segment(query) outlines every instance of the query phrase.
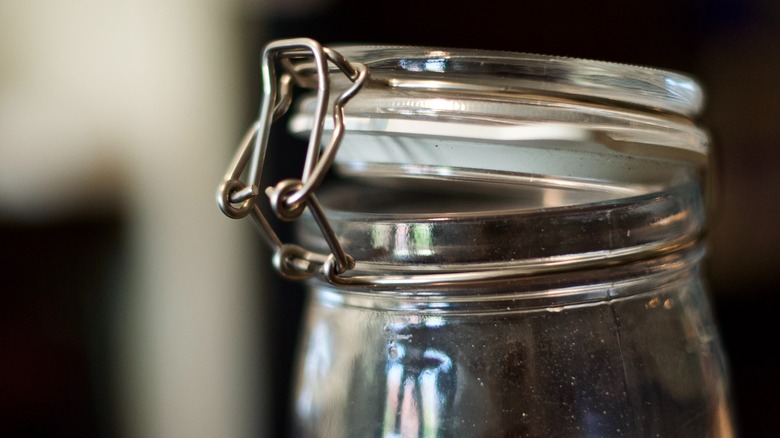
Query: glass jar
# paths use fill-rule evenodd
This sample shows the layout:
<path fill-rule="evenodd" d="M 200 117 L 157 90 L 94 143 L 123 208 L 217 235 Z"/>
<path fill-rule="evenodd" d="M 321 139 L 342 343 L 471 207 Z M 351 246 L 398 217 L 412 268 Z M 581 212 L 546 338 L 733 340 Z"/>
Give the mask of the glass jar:
<path fill-rule="evenodd" d="M 695 81 L 678 73 L 601 62 L 501 52 L 398 47 L 348 46 L 325 52 L 329 59 L 365 68 L 369 76 L 344 107 L 345 115 L 328 125 L 321 113 L 323 94 L 302 101 L 290 123 L 292 131 L 308 135 L 332 132 L 339 153 L 321 160 L 344 177 L 322 190 L 299 225 L 299 243 L 308 250 L 278 251 L 275 265 L 288 274 L 303 258 L 310 295 L 294 393 L 294 436 L 387 437 L 507 436 L 516 437 L 631 436 L 725 437 L 733 435 L 723 354 L 709 310 L 700 268 L 704 249 L 707 136 L 692 120 L 702 107 L 702 93 Z M 359 74 L 342 67 L 347 76 L 330 75 L 331 88 L 348 91 Z M 276 198 L 277 204 L 305 185 L 300 180 Z M 306 78 L 306 67 L 292 68 L 291 57 L 282 60 L 293 73 Z M 332 242 L 331 233 L 347 256 L 340 264 Z M 266 95 L 279 108 L 284 97 Z"/>

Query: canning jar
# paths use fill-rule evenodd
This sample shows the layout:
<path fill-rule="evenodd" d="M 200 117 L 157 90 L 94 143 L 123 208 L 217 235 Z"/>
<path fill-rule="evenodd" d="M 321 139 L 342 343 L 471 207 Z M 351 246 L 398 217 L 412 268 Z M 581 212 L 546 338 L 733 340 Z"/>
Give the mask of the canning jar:
<path fill-rule="evenodd" d="M 237 155 L 217 196 L 229 216 L 253 215 L 276 252 L 274 264 L 284 276 L 306 281 L 309 292 L 292 406 L 294 436 L 353 437 L 575 437 L 588 436 L 671 437 L 725 437 L 733 434 L 723 353 L 711 315 L 701 271 L 705 249 L 708 137 L 695 122 L 704 95 L 695 80 L 674 72 L 602 62 L 516 53 L 412 47 L 356 46 L 325 48 L 308 39 L 273 42 L 264 53 L 265 98 L 260 118 Z M 258 205 L 260 180 L 271 121 L 290 106 L 292 83 L 318 90 L 299 101 L 288 127 L 311 140 L 302 179 L 284 181 L 266 190 L 277 217 L 298 221 L 298 245 L 281 244 Z M 341 177 L 320 185 L 330 168 Z M 250 166 L 249 183 L 239 181 L 244 168 Z"/>

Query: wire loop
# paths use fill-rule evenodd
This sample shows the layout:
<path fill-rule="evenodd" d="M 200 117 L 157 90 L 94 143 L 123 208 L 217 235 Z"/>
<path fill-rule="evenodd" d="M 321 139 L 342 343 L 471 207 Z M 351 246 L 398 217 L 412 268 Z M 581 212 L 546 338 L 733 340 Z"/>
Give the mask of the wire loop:
<path fill-rule="evenodd" d="M 263 101 L 258 119 L 245 136 L 217 192 L 217 202 L 224 215 L 236 219 L 251 215 L 274 252 L 274 265 L 281 274 L 290 279 L 310 278 L 329 256 L 307 251 L 295 245 L 283 244 L 257 205 L 271 125 L 288 111 L 293 97 L 293 85 L 317 90 L 317 103 L 306 158 L 300 179 L 287 179 L 266 190 L 273 213 L 283 221 L 293 221 L 300 217 L 304 210 L 308 207 L 324 235 L 336 264 L 336 269 L 340 274 L 355 266 L 354 259 L 345 253 L 314 194 L 332 165 L 344 134 L 344 106 L 366 83 L 369 73 L 365 65 L 350 62 L 338 52 L 322 46 L 314 40 L 302 38 L 275 41 L 267 45 L 262 55 Z M 328 62 L 334 65 L 354 83 L 334 99 L 333 109 L 334 130 L 327 144 L 321 148 L 330 89 Z M 240 181 L 248 166 L 248 182 Z M 283 73 L 276 73 L 280 67 Z"/>

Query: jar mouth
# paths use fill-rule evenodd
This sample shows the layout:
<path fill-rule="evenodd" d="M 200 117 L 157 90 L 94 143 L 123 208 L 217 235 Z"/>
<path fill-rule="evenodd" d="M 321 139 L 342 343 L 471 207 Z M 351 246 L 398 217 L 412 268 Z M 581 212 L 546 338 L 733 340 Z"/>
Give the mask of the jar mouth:
<path fill-rule="evenodd" d="M 351 61 L 363 63 L 370 69 L 373 81 L 397 89 L 468 93 L 475 92 L 482 96 L 494 93 L 507 96 L 515 94 L 525 95 L 534 92 L 550 95 L 571 96 L 580 100 L 609 102 L 613 104 L 644 108 L 692 117 L 697 115 L 703 106 L 703 93 L 699 84 L 690 76 L 672 71 L 640 66 L 574 58 L 502 51 L 382 45 L 335 45 L 334 48 Z"/>
<path fill-rule="evenodd" d="M 692 181 L 654 193 L 609 200 L 578 201 L 545 206 L 545 193 L 532 188 L 523 196 L 516 193 L 512 197 L 457 193 L 425 192 L 419 188 L 413 191 L 392 188 L 345 185 L 323 193 L 320 197 L 335 232 L 347 253 L 357 261 L 355 273 L 411 275 L 417 274 L 498 271 L 514 272 L 522 275 L 606 265 L 659 256 L 689 246 L 698 240 L 704 231 L 704 207 L 698 184 Z M 328 249 L 315 222 L 306 216 L 298 230 L 299 240 L 304 247 L 327 253 Z"/>

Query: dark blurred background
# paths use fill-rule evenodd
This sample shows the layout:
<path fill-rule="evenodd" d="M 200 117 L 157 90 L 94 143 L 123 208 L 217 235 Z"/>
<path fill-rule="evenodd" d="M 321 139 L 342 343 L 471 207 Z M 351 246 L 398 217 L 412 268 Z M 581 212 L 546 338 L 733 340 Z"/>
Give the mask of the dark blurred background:
<path fill-rule="evenodd" d="M 112 9 L 95 0 L 74 1 L 72 6 L 35 5 L 9 0 L 0 10 L 0 436 L 282 436 L 285 427 L 292 358 L 304 296 L 298 287 L 264 271 L 267 257 L 247 225 L 219 217 L 212 194 L 242 129 L 255 118 L 260 99 L 259 59 L 263 44 L 277 38 L 307 36 L 323 42 L 385 43 L 508 50 L 589 58 L 659 67 L 691 73 L 703 82 L 709 100 L 700 122 L 712 130 L 719 194 L 711 217 L 709 273 L 714 309 L 730 359 L 735 411 L 742 436 L 776 436 L 780 423 L 775 413 L 780 407 L 780 344 L 774 318 L 780 303 L 775 287 L 780 281 L 780 85 L 780 3 L 768 0 L 547 2 L 291 0 L 204 2 L 120 2 Z M 287 149 L 274 160 L 296 163 L 295 153 Z"/>

